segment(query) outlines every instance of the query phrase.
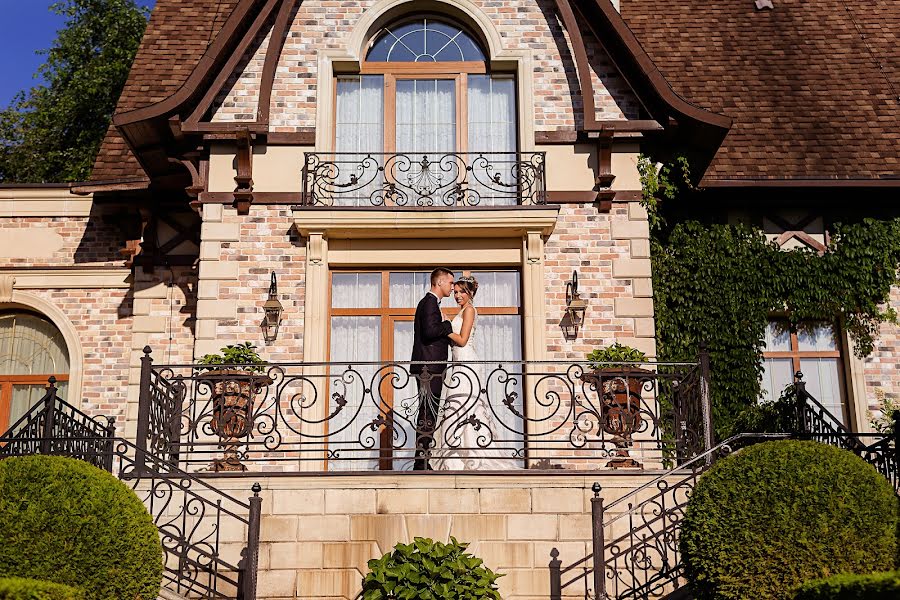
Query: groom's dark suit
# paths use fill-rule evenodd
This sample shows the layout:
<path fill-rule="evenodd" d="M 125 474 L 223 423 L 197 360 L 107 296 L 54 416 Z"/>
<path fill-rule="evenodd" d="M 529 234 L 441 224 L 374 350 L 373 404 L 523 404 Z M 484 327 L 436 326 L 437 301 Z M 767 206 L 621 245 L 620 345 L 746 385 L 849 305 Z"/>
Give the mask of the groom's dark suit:
<path fill-rule="evenodd" d="M 434 294 L 429 292 L 420 301 L 416 309 L 414 321 L 414 338 L 411 361 L 436 362 L 428 365 L 411 365 L 410 373 L 417 376 L 419 396 L 416 442 L 416 458 L 413 470 L 425 470 L 429 468 L 425 451 L 433 445 L 433 435 L 436 425 L 437 407 L 441 395 L 443 374 L 445 370 L 450 342 L 448 336 L 453 330 L 450 322 L 442 319 L 438 299 Z"/>

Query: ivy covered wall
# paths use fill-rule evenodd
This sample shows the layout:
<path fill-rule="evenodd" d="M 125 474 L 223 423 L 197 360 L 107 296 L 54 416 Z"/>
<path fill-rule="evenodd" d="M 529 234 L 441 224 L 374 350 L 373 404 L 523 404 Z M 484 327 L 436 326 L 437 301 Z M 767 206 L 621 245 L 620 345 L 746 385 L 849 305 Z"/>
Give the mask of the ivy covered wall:
<path fill-rule="evenodd" d="M 763 349 L 767 322 L 773 314 L 782 314 L 794 324 L 807 320 L 837 321 L 850 335 L 855 355 L 865 357 L 873 352 L 880 324 L 897 321 L 897 315 L 888 303 L 892 286 L 897 284 L 900 264 L 900 218 L 860 218 L 852 222 L 832 224 L 826 249 L 822 253 L 809 248 L 781 249 L 757 227 L 676 217 L 676 207 L 698 193 L 690 184 L 690 165 L 681 157 L 659 169 L 644 156 L 639 163 L 646 209 L 650 214 L 652 233 L 651 245 L 658 353 L 661 360 L 688 360 L 695 357 L 700 342 L 708 343 L 712 372 L 711 389 L 717 435 L 723 437 L 732 433 L 736 417 L 760 397 Z"/>

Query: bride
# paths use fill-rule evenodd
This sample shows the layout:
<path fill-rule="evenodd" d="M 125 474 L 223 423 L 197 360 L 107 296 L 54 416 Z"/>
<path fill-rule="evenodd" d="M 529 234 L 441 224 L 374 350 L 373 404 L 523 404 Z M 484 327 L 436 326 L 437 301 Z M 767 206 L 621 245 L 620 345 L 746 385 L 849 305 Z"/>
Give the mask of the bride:
<path fill-rule="evenodd" d="M 504 450 L 494 449 L 503 443 L 505 428 L 498 423 L 486 397 L 480 393 L 482 387 L 486 387 L 485 375 L 475 347 L 477 312 L 472 303 L 478 289 L 478 282 L 474 277 L 462 276 L 454 285 L 454 298 L 461 310 L 452 321 L 452 333 L 448 336 L 453 344 L 451 348 L 451 361 L 444 378 L 443 394 L 437 419 L 438 428 L 434 435 L 435 443 L 432 462 L 437 470 L 507 470 L 517 468 L 517 461 L 511 457 L 515 451 L 512 447 Z"/>

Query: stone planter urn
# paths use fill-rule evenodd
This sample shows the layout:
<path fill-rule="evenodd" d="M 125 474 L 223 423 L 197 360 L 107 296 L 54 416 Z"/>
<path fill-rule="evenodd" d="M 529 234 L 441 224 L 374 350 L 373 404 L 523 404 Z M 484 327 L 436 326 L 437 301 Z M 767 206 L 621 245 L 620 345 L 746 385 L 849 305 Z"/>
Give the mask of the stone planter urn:
<path fill-rule="evenodd" d="M 224 471 L 247 471 L 247 467 L 240 462 L 238 450 L 240 439 L 248 435 L 253 430 L 253 415 L 255 398 L 264 387 L 272 383 L 272 378 L 251 371 L 233 370 L 215 370 L 211 383 L 212 391 L 212 417 L 210 423 L 213 432 L 219 436 L 224 450 L 222 458 L 213 460 L 212 469 L 217 472 Z"/>
<path fill-rule="evenodd" d="M 641 428 L 642 422 L 641 410 L 643 386 L 653 372 L 642 368 L 624 368 L 617 366 L 595 369 L 582 375 L 582 380 L 589 384 L 591 389 L 597 391 L 602 412 L 600 424 L 602 431 L 610 435 L 612 443 L 616 445 L 615 456 L 605 466 L 613 468 L 642 468 L 641 464 L 630 456 L 629 449 L 633 444 L 632 434 Z"/>

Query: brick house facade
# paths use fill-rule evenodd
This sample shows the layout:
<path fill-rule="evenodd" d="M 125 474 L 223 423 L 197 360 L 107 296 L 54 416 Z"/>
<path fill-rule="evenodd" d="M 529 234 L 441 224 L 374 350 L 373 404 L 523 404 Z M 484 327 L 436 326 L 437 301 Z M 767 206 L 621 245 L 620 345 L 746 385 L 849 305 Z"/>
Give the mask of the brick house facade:
<path fill-rule="evenodd" d="M 835 202 L 875 180 L 879 199 L 897 191 L 897 102 L 874 95 L 872 114 L 850 115 L 868 122 L 893 113 L 894 123 L 860 133 L 848 126 L 826 140 L 813 128 L 785 142 L 786 131 L 769 123 L 767 109 L 782 123 L 799 124 L 808 106 L 786 91 L 785 105 L 765 106 L 772 81 L 750 86 L 740 61 L 776 60 L 754 42 L 727 51 L 720 35 L 706 35 L 713 23 L 739 37 L 748 29 L 770 33 L 785 15 L 803 15 L 812 40 L 826 37 L 813 16 L 792 0 L 762 12 L 752 4 L 724 9 L 628 0 L 614 6 L 606 0 L 514 0 L 502 1 L 158 0 L 112 125 L 100 150 L 91 181 L 76 185 L 0 188 L 0 310 L 38 315 L 60 330 L 68 351 L 69 399 L 89 414 L 115 416 L 118 429 L 131 440 L 137 433 L 143 348 L 149 346 L 156 364 L 188 364 L 225 345 L 250 341 L 270 363 L 316 364 L 334 360 L 335 274 L 412 274 L 443 265 L 483 274 L 515 274 L 515 300 L 494 308 L 497 315 L 513 315 L 515 348 L 489 360 L 575 364 L 594 348 L 620 342 L 656 358 L 648 218 L 640 204 L 639 153 L 684 149 L 708 168 L 700 184 L 711 189 L 702 211 L 719 219 L 749 217 L 755 222 L 793 209 L 822 215 L 819 197 Z M 404 479 L 403 475 L 264 478 L 260 596 L 264 598 L 352 598 L 367 560 L 416 535 L 469 538 L 490 566 L 508 573 L 500 585 L 506 598 L 547 597 L 550 556 L 572 563 L 588 553 L 590 503 L 583 489 L 598 477 L 613 496 L 638 488 L 661 463 L 647 464 L 647 471 L 609 469 L 606 456 L 589 464 L 596 473 L 561 476 L 545 473 L 437 475 Z M 340 83 L 376 73 L 366 55 L 391 27 L 431 17 L 466 32 L 484 55 L 479 65 L 418 72 L 419 80 L 444 80 L 461 73 L 512 80 L 514 146 L 498 153 L 540 157 L 543 179 L 537 196 L 521 196 L 510 204 L 385 206 L 369 201 L 341 206 L 339 185 L 331 187 L 328 202 L 315 202 L 305 167 L 311 155 L 328 162 L 343 147 L 336 131 L 342 124 Z M 878 398 L 900 394 L 896 363 L 898 327 L 885 324 L 876 353 L 864 361 L 853 358 L 841 337 L 841 373 L 847 422 L 862 431 Z M 266 342 L 261 320 L 273 272 L 282 311 L 277 338 Z M 574 270 L 587 309 L 574 337 L 566 330 L 567 288 Z M 476 140 L 469 102 L 457 86 L 454 122 L 459 139 Z M 384 326 L 376 361 L 398 361 L 401 334 Z M 858 65 L 850 81 L 858 91 L 881 80 L 870 66 Z M 792 78 L 805 67 L 797 56 L 788 66 L 760 66 Z M 382 153 L 386 146 L 377 143 L 350 152 L 357 158 Z M 246 490 L 248 479 L 222 479 L 223 490 Z M 399 112 L 377 124 L 392 137 Z M 414 79 L 416 72 L 400 68 L 386 80 Z M 875 52 L 896 59 L 896 49 L 876 44 Z M 872 150 L 831 159 L 854 145 Z M 584 585 L 566 587 L 565 595 L 585 595 Z M 825 236 L 826 218 L 808 232 Z M 769 203 L 752 205 L 758 189 Z M 385 84 L 381 101 L 397 91 Z M 384 313 L 400 323 L 411 318 Z"/>

